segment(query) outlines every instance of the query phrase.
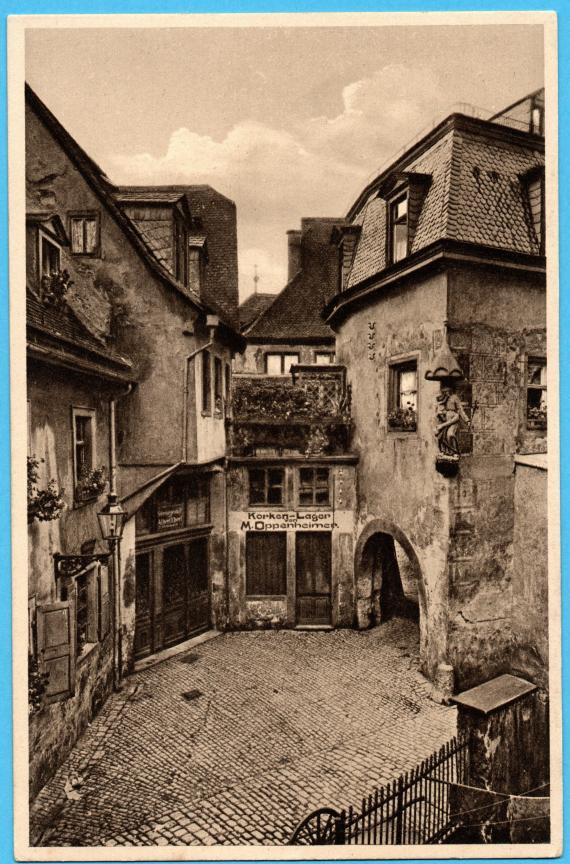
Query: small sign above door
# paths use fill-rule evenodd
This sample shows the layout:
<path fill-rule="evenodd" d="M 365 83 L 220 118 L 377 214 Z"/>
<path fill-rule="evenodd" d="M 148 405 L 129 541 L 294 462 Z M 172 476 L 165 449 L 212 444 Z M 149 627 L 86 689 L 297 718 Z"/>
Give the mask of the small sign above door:
<path fill-rule="evenodd" d="M 336 527 L 334 520 L 334 514 L 330 511 L 270 511 L 252 510 L 247 512 L 247 518 L 242 519 L 241 530 L 256 531 L 329 531 Z"/>
<path fill-rule="evenodd" d="M 170 503 L 157 506 L 157 529 L 160 531 L 168 530 L 184 526 L 184 503 L 175 504 Z"/>

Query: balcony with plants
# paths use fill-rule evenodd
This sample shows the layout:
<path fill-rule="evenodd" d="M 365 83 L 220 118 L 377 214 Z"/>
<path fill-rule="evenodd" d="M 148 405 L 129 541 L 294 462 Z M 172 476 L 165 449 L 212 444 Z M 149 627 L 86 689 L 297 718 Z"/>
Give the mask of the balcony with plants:
<path fill-rule="evenodd" d="M 289 453 L 296 452 L 306 455 L 331 455 L 348 450 L 351 420 L 350 403 L 350 387 L 346 382 L 346 371 L 344 367 L 294 366 L 288 378 L 254 376 L 234 377 L 233 396 L 227 421 L 231 454 L 238 456 L 254 455 L 259 448 Z"/>

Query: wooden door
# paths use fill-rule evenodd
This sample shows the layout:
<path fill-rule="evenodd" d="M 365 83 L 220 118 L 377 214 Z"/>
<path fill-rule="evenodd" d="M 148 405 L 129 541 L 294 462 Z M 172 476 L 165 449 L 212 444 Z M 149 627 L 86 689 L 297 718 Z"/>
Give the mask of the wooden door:
<path fill-rule="evenodd" d="M 187 632 L 188 583 L 186 550 L 184 544 L 177 544 L 164 548 L 162 559 L 162 647 L 168 647 L 177 643 L 186 638 Z"/>
<path fill-rule="evenodd" d="M 188 543 L 188 570 L 189 574 L 188 589 L 187 629 L 189 635 L 208 629 L 210 625 L 209 562 L 207 538 L 200 538 Z"/>
<path fill-rule="evenodd" d="M 136 579 L 135 602 L 135 630 L 134 651 L 135 659 L 139 659 L 151 653 L 155 650 L 153 642 L 153 599 L 154 595 L 153 588 L 152 553 L 148 552 L 136 556 Z"/>
<path fill-rule="evenodd" d="M 296 624 L 315 625 L 330 625 L 331 621 L 331 532 L 296 532 Z"/>

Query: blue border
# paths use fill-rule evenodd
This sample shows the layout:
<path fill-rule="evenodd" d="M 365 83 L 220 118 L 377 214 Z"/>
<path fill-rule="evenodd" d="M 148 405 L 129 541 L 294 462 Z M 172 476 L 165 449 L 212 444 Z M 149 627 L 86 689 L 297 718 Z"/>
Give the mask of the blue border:
<path fill-rule="evenodd" d="M 417 0 L 385 0 L 381 2 L 369 0 L 286 0 L 197 0 L 187 3 L 176 0 L 163 0 L 159 3 L 149 0 L 37 0 L 0 0 L 0 80 L 3 105 L 0 140 L 0 162 L 2 195 L 0 215 L 0 439 L 5 444 L 0 450 L 0 512 L 8 515 L 10 504 L 9 401 L 9 355 L 7 145 L 6 95 L 6 16 L 13 14 L 97 13 L 266 12 L 319 12 L 366 11 L 374 12 L 449 11 L 554 11 L 558 14 L 560 238 L 565 237 L 570 213 L 570 147 L 570 99 L 567 82 L 570 77 L 569 49 L 570 11 L 564 0 L 553 2 L 496 2 L 492 0 L 421 2 Z M 4 864 L 14 861 L 13 849 L 12 763 L 12 729 L 11 706 L 7 694 L 11 693 L 11 601 L 9 520 L 4 518 L 0 535 L 0 724 L 0 861 Z M 562 643 L 563 661 L 567 658 L 570 623 L 570 604 L 566 602 L 564 589 L 567 585 L 566 537 L 569 529 L 568 496 L 570 489 L 570 458 L 561 446 L 561 499 L 563 568 L 562 575 Z M 570 329 L 570 296 L 565 289 L 565 277 L 570 275 L 567 250 L 560 241 L 560 382 L 567 382 L 570 371 L 570 340 L 562 338 Z M 563 735 L 570 735 L 570 708 L 567 683 L 568 670 L 563 668 Z M 564 401 L 562 390 L 560 403 L 561 445 L 570 417 L 570 401 Z M 570 779 L 568 759 L 564 758 L 565 805 Z M 564 837 L 570 829 L 570 819 L 564 806 Z M 567 851 L 560 860 L 570 860 Z"/>

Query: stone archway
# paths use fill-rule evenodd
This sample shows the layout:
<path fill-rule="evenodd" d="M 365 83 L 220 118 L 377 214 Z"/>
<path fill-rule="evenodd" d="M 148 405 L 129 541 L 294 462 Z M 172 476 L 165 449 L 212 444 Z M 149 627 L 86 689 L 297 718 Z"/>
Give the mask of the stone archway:
<path fill-rule="evenodd" d="M 411 542 L 400 528 L 387 520 L 373 519 L 366 525 L 357 542 L 355 551 L 356 603 L 357 622 L 360 629 L 373 626 L 394 616 L 413 617 L 420 622 L 420 631 L 423 632 L 425 619 L 425 588 L 420 563 Z"/>

